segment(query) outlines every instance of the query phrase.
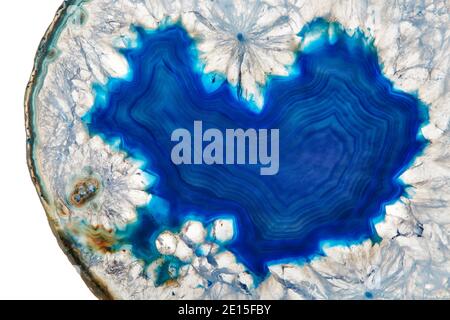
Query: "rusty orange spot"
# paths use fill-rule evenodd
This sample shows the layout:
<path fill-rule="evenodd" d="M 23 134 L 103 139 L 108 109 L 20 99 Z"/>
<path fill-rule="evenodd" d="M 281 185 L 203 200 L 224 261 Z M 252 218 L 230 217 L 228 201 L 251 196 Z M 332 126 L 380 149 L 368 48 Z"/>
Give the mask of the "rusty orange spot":
<path fill-rule="evenodd" d="M 102 227 L 94 227 L 90 226 L 86 228 L 85 233 L 87 245 L 96 251 L 99 251 L 104 253 L 112 251 L 113 246 L 117 240 L 115 235 L 112 230 L 108 230 Z"/>
<path fill-rule="evenodd" d="M 179 287 L 180 285 L 177 279 L 173 278 L 171 279 L 170 279 L 165 282 L 164 281 L 164 286 L 171 287 Z"/>

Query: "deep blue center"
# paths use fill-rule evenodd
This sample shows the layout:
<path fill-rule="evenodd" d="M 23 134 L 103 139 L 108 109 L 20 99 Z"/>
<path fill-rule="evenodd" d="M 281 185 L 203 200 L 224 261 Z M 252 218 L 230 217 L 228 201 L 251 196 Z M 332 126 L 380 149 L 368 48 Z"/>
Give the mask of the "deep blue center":
<path fill-rule="evenodd" d="M 413 96 L 397 91 L 381 72 L 375 51 L 358 32 L 352 38 L 339 28 L 331 42 L 328 37 L 328 23 L 317 19 L 301 32 L 324 30 L 321 38 L 298 55 L 291 77 L 272 77 L 265 89 L 265 103 L 260 113 L 255 113 L 246 101 L 238 98 L 235 90 L 226 82 L 219 82 L 212 76 L 207 78 L 199 72 L 194 42 L 181 27 L 174 25 L 151 33 L 138 28 L 139 47 L 122 51 L 133 70 L 130 79 L 110 79 L 106 88 L 99 88 L 95 107 L 85 119 L 91 134 L 101 134 L 110 144 L 120 138 L 120 147 L 131 155 L 146 160 L 145 170 L 158 178 L 149 190 L 155 196 L 148 207 L 139 210 L 139 220 L 126 233 L 126 241 L 132 244 L 135 255 L 145 259 L 156 256 L 152 240 L 161 230 L 179 227 L 185 220 L 194 216 L 206 222 L 223 215 L 235 217 L 237 236 L 227 247 L 254 273 L 264 276 L 269 262 L 282 259 L 307 258 L 319 253 L 322 241 L 358 241 L 376 236 L 372 220 L 383 216 L 385 204 L 398 199 L 405 189 L 398 178 L 425 144 L 418 131 L 426 116 L 419 101 Z M 202 120 L 204 129 L 216 128 L 224 132 L 228 128 L 278 128 L 280 132 L 280 167 L 277 175 L 261 177 L 258 165 L 174 165 L 171 160 L 171 151 L 175 143 L 171 141 L 171 133 L 178 128 L 185 128 L 192 132 L 194 120 Z"/>

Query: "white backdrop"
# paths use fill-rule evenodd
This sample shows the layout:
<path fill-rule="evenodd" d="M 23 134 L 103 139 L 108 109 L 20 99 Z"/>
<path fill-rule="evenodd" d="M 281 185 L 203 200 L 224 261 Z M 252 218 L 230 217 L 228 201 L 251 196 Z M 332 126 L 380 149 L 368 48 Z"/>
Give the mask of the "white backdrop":
<path fill-rule="evenodd" d="M 0 177 L 0 299 L 95 299 L 59 247 L 48 225 L 45 214 L 31 180 L 26 165 L 24 115 L 23 101 L 26 85 L 32 70 L 34 56 L 39 43 L 47 28 L 50 24 L 62 0 L 16 0 L 0 2 L 0 26 L 1 34 L 0 67 L 1 72 L 0 81 L 0 134 L 1 139 L 0 168 L 2 173 Z"/>

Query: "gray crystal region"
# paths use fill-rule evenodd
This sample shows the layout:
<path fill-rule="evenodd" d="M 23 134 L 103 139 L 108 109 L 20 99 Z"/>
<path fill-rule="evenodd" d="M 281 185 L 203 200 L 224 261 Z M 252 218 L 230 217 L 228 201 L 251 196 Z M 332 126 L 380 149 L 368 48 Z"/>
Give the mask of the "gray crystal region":
<path fill-rule="evenodd" d="M 26 95 L 25 105 L 29 169 L 52 229 L 60 245 L 94 294 L 105 299 L 450 299 L 450 94 L 449 90 L 450 8 L 448 0 L 403 1 L 223 0 L 65 0 L 40 45 Z M 283 139 L 280 144 L 280 162 L 270 176 L 254 175 L 251 166 L 234 171 L 218 166 L 182 171 L 162 151 L 171 138 L 160 133 L 180 122 L 205 117 L 205 128 L 218 119 L 244 124 L 260 120 L 265 130 L 274 120 L 288 118 L 278 129 L 281 136 L 296 123 L 304 123 L 313 146 L 327 138 L 335 155 L 349 154 L 347 163 L 338 163 L 336 157 L 318 156 L 323 148 L 316 148 L 301 160 L 315 162 L 310 171 L 295 165 L 295 154 L 284 159 Z M 375 197 L 364 202 L 366 207 L 348 213 L 343 208 L 351 200 L 320 189 L 335 178 L 341 191 L 359 195 L 363 187 L 339 175 L 373 150 L 394 156 L 395 146 L 406 137 L 387 135 L 405 128 L 414 144 L 400 168 L 386 180 L 393 191 L 361 220 L 362 213 Z M 353 58 L 345 65 L 351 86 L 346 93 L 336 92 L 341 84 L 332 77 L 339 73 L 339 53 Z M 374 57 L 376 66 L 369 63 L 360 70 L 379 70 L 371 87 L 350 66 L 367 63 L 361 56 Z M 291 173 L 312 184 L 300 197 L 288 194 L 295 186 Z M 357 178 L 377 181 L 388 165 L 389 156 L 375 176 L 358 167 Z M 372 99 L 382 92 L 387 98 L 382 114 L 368 108 L 383 99 Z M 419 101 L 421 105 L 412 113 L 391 111 Z M 307 200 L 321 192 L 325 195 L 322 208 Z M 334 101 L 344 107 L 329 113 L 325 105 Z M 140 125 L 152 138 L 141 144 Z M 293 89 L 311 77 L 301 94 Z M 361 144 L 362 138 L 367 128 L 369 143 Z M 349 140 L 334 137 L 349 132 Z M 307 111 L 297 113 L 296 102 Z M 374 137 L 372 132 L 381 132 L 385 137 Z M 353 156 L 353 148 L 364 156 Z M 374 191 L 384 187 L 373 183 Z M 275 115 L 264 123 L 266 114 Z M 292 171 L 283 171 L 287 162 Z M 212 198 L 206 205 L 203 196 Z"/>

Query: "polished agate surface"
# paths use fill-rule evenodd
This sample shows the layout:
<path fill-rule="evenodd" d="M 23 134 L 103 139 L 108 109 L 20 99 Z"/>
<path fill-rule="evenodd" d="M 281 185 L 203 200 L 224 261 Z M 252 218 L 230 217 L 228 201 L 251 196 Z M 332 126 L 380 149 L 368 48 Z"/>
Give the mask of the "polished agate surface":
<path fill-rule="evenodd" d="M 248 1 L 76 0 L 64 2 L 39 49 L 26 98 L 29 168 L 56 237 L 93 292 L 100 298 L 129 299 L 422 299 L 450 298 L 450 214 L 449 210 L 450 162 L 447 155 L 450 96 L 448 92 L 449 5 L 438 0 L 427 3 L 378 1 L 360 2 L 256 0 Z"/>

